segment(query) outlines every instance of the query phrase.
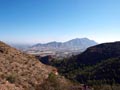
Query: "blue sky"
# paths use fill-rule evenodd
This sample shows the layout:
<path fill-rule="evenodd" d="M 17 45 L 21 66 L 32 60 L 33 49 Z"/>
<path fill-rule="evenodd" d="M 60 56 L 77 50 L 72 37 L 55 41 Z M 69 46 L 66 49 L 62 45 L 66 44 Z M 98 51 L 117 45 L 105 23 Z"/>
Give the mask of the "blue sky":
<path fill-rule="evenodd" d="M 11 43 L 33 43 L 55 41 L 66 41 L 75 38 L 81 38 L 86 37 L 94 40 L 100 43 L 104 42 L 119 41 L 120 41 L 120 0 L 0 0 L 0 40 Z"/>

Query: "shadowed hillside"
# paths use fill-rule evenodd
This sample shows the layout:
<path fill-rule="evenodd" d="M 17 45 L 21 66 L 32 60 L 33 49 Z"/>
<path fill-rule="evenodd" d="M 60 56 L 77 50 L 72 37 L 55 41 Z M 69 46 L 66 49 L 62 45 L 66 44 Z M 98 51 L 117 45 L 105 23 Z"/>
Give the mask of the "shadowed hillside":
<path fill-rule="evenodd" d="M 97 85 L 106 84 L 120 84 L 120 76 L 119 78 L 120 72 L 120 42 L 114 42 L 112 43 L 106 43 L 94 46 L 89 48 L 84 52 L 83 53 L 76 56 L 73 56 L 69 58 L 65 58 L 64 60 L 58 61 L 54 61 L 56 60 L 51 61 L 51 65 L 52 65 L 58 68 L 59 72 L 66 77 L 72 80 L 87 84 L 94 85 L 99 84 Z"/>
<path fill-rule="evenodd" d="M 106 43 L 97 45 L 89 48 L 84 52 L 81 54 L 77 56 L 77 62 L 81 64 L 83 63 L 84 64 L 95 64 L 102 61 L 103 60 L 110 58 L 112 58 L 120 56 L 120 42 L 115 42 L 111 43 Z"/>

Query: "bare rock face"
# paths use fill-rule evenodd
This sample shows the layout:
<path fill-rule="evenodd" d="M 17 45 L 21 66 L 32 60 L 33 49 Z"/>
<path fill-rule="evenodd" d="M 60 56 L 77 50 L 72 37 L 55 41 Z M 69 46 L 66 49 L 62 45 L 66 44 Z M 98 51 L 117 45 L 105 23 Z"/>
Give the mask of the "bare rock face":
<path fill-rule="evenodd" d="M 49 66 L 44 65 L 37 60 L 34 56 L 25 54 L 17 50 L 16 49 L 9 46 L 2 42 L 0 42 L 0 90 L 35 90 L 35 86 L 42 83 L 46 78 L 47 80 L 48 74 L 52 72 L 54 68 Z M 12 87 L 16 88 L 17 89 L 13 89 Z M 9 88 L 9 89 L 7 88 L 8 86 Z"/>

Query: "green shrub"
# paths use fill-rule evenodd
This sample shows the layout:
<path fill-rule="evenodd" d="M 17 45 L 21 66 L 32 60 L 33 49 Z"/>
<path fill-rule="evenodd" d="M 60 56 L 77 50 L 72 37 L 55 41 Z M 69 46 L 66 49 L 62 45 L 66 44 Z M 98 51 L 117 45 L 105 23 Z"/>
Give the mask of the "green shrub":
<path fill-rule="evenodd" d="M 10 82 L 11 83 L 15 83 L 17 79 L 17 75 L 15 74 L 11 74 L 7 76 L 6 75 L 6 80 Z"/>

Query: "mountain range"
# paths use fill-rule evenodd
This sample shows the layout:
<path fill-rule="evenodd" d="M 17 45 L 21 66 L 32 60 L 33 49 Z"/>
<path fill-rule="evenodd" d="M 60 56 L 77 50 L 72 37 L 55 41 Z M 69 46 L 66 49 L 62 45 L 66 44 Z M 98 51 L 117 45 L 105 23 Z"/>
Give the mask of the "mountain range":
<path fill-rule="evenodd" d="M 27 48 L 23 50 L 24 52 L 30 54 L 39 55 L 40 57 L 49 56 L 49 55 L 53 57 L 53 58 L 57 58 L 61 59 L 67 57 L 69 57 L 73 55 L 76 55 L 84 51 L 88 48 L 88 47 L 93 46 L 98 44 L 94 41 L 87 38 L 75 38 L 77 39 L 73 39 L 65 42 L 56 42 L 56 41 L 43 44 L 39 43 Z"/>
<path fill-rule="evenodd" d="M 91 46 L 93 46 L 97 44 L 96 42 L 87 38 L 75 38 L 77 39 L 73 39 L 62 43 L 63 42 L 51 42 L 44 44 L 42 44 L 40 43 L 32 46 L 31 49 L 36 50 L 42 50 L 40 51 L 45 50 L 56 50 L 57 51 L 62 50 L 66 51 L 65 50 L 71 51 L 69 50 L 81 50 L 82 51 Z"/>

